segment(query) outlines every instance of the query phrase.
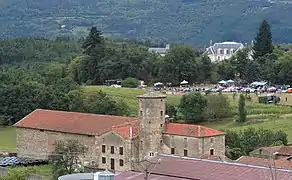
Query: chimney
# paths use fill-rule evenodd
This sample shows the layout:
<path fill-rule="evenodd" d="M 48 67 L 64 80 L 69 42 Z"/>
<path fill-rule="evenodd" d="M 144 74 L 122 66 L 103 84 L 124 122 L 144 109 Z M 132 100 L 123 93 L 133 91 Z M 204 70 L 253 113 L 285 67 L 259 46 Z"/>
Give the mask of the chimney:
<path fill-rule="evenodd" d="M 211 39 L 210 41 L 210 46 L 214 45 L 213 44 L 213 41 Z"/>
<path fill-rule="evenodd" d="M 130 139 L 132 139 L 133 135 L 132 126 L 130 126 Z"/>

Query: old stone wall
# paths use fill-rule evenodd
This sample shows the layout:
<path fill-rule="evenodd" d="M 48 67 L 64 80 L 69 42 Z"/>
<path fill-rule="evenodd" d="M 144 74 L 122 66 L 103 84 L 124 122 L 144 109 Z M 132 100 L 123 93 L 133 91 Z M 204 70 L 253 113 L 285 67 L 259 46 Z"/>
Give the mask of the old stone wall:
<path fill-rule="evenodd" d="M 223 157 L 225 156 L 225 135 L 221 135 L 217 136 L 209 137 L 199 138 L 200 142 L 200 147 L 199 149 L 200 155 L 205 155 L 207 154 L 211 155 L 211 151 L 213 150 L 213 155 Z"/>
<path fill-rule="evenodd" d="M 18 156 L 23 157 L 35 158 L 46 159 L 50 153 L 54 150 L 54 144 L 56 140 L 77 139 L 87 147 L 89 148 L 88 152 L 84 158 L 82 159 L 85 160 L 91 160 L 93 155 L 94 155 L 92 147 L 94 147 L 95 141 L 95 137 L 91 136 L 74 134 L 65 133 L 48 131 L 44 130 L 29 129 L 25 128 L 18 128 L 16 129 L 17 135 L 17 150 Z"/>
<path fill-rule="evenodd" d="M 98 152 L 99 153 L 98 158 L 99 156 L 98 164 L 99 162 L 99 167 L 103 169 L 108 169 L 118 171 L 118 172 L 130 170 L 131 168 L 131 156 L 132 158 L 131 144 L 129 139 L 125 139 L 114 132 L 109 132 L 105 134 L 96 139 L 96 152 Z M 105 147 L 105 152 L 102 152 L 102 148 L 103 144 Z M 102 161 L 102 159 L 105 159 L 105 162 Z M 112 147 L 114 151 L 112 153 Z"/>
<path fill-rule="evenodd" d="M 211 137 L 198 138 L 174 135 L 167 135 L 167 134 L 163 136 L 163 142 L 166 147 L 168 147 L 168 149 L 164 148 L 164 153 L 170 154 L 174 152 L 175 156 L 176 155 L 184 156 L 186 151 L 187 156 L 192 157 L 199 157 L 205 154 L 210 154 L 210 150 L 213 149 L 214 155 L 219 156 L 224 156 L 225 152 L 225 137 L 224 135 Z"/>

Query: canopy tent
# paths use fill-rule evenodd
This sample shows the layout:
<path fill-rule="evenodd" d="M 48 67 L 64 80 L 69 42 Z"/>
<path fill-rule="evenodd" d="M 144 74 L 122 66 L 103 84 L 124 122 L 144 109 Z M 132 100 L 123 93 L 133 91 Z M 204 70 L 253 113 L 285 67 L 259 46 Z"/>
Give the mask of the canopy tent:
<path fill-rule="evenodd" d="M 236 81 L 234 81 L 230 79 L 230 80 L 227 81 L 227 83 L 234 83 Z"/>
<path fill-rule="evenodd" d="M 188 81 L 184 80 L 179 84 L 184 85 L 188 84 Z"/>
<path fill-rule="evenodd" d="M 219 84 L 226 84 L 226 81 L 222 80 L 217 83 Z"/>
<path fill-rule="evenodd" d="M 153 85 L 155 86 L 163 86 L 163 83 L 159 82 L 158 82 Z"/>
<path fill-rule="evenodd" d="M 261 81 L 262 82 L 257 82 L 257 81 L 250 84 L 253 86 L 264 86 L 268 83 L 267 82 Z"/>

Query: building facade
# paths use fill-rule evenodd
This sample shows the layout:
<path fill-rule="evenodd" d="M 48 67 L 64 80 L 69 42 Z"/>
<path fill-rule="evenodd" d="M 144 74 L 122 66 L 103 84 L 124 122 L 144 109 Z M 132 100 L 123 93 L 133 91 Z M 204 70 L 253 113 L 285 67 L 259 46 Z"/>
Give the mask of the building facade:
<path fill-rule="evenodd" d="M 56 140 L 77 139 L 87 147 L 88 151 L 84 157 L 81 157 L 82 164 L 93 166 L 103 169 L 109 169 L 117 171 L 122 171 L 131 170 L 135 163 L 149 157 L 164 153 L 189 157 L 200 157 L 204 155 L 212 155 L 224 158 L 225 152 L 225 133 L 202 126 L 185 124 L 171 123 L 165 119 L 165 105 L 166 95 L 158 94 L 151 92 L 138 97 L 139 107 L 139 113 L 138 118 L 113 116 L 59 111 L 55 111 L 38 109 L 33 112 L 14 125 L 17 127 L 17 147 L 18 155 L 23 157 L 38 158 L 47 158 L 49 154 L 54 151 L 54 144 Z"/>
<path fill-rule="evenodd" d="M 228 59 L 230 58 L 240 50 L 244 48 L 244 46 L 242 43 L 232 42 L 223 42 L 221 43 L 216 43 L 213 45 L 207 48 L 205 52 L 211 60 L 211 61 L 215 62 L 225 60 L 223 59 Z"/>
<path fill-rule="evenodd" d="M 164 47 L 166 48 L 149 48 L 148 51 L 149 52 L 155 53 L 163 57 L 165 56 L 170 49 L 170 45 L 168 44 Z"/>

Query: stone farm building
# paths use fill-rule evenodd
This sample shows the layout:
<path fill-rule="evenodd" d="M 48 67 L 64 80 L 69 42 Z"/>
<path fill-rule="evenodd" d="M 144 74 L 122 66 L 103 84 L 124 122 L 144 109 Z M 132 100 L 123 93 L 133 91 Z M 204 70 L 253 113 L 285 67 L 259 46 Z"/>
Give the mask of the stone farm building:
<path fill-rule="evenodd" d="M 111 169 L 117 171 L 121 171 L 132 170 L 132 161 L 138 161 L 149 156 L 154 156 L 161 153 L 192 157 L 200 157 L 204 155 L 212 155 L 224 157 L 225 151 L 225 134 L 219 131 L 198 125 L 181 124 L 168 122 L 165 118 L 165 105 L 166 95 L 150 92 L 146 94 L 138 97 L 139 107 L 139 114 L 137 118 L 133 117 L 126 117 L 59 111 L 38 109 L 34 111 L 15 124 L 17 128 L 17 149 L 19 157 L 42 158 L 47 158 L 50 153 L 54 150 L 54 144 L 56 140 L 73 139 L 78 139 L 88 147 L 88 152 L 82 159 L 82 163 L 97 167 L 101 169 Z"/>

